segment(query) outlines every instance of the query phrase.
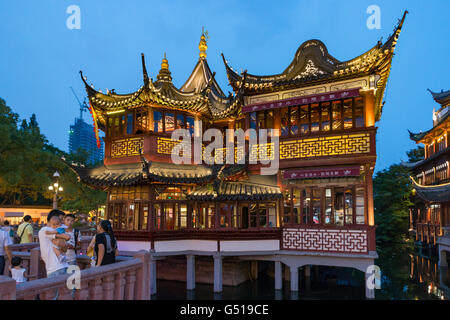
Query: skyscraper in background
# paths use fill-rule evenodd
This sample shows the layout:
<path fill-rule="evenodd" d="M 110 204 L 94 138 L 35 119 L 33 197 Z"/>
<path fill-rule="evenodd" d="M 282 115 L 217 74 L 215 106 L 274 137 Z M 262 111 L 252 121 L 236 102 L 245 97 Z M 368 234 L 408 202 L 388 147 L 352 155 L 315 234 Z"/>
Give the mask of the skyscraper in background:
<path fill-rule="evenodd" d="M 100 140 L 101 146 L 102 147 L 98 148 L 94 132 L 94 127 L 86 122 L 81 118 L 75 118 L 75 123 L 72 125 L 70 125 L 69 138 L 69 152 L 74 153 L 80 148 L 82 148 L 88 152 L 89 154 L 87 161 L 89 164 L 93 164 L 99 161 L 103 160 L 104 154 L 104 144 L 102 140 Z"/>
<path fill-rule="evenodd" d="M 103 160 L 104 154 L 104 143 L 100 138 L 100 149 L 97 145 L 96 136 L 94 130 L 94 126 L 89 124 L 84 121 L 83 117 L 83 113 L 89 109 L 85 100 L 82 103 L 71 86 L 70 88 L 79 105 L 80 109 L 80 114 L 79 118 L 75 118 L 75 123 L 70 126 L 69 137 L 69 153 L 73 153 L 77 152 L 79 148 L 82 148 L 89 153 L 87 161 L 88 164 L 94 164 L 98 162 Z"/>

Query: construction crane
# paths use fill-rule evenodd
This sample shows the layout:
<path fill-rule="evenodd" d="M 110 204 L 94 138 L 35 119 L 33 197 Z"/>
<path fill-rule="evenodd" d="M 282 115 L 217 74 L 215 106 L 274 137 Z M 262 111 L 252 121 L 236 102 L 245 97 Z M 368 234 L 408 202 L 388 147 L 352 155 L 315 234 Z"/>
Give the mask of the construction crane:
<path fill-rule="evenodd" d="M 80 118 L 81 120 L 83 116 L 83 112 L 84 112 L 90 109 L 88 107 L 86 101 L 86 99 L 85 98 L 82 104 L 75 92 L 73 88 L 71 86 L 70 88 L 78 103 L 80 107 Z"/>

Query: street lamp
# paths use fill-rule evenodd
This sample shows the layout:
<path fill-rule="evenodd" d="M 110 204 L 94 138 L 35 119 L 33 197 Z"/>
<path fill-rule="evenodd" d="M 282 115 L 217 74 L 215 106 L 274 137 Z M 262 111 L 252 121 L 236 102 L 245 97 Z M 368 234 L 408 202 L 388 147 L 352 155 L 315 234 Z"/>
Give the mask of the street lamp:
<path fill-rule="evenodd" d="M 63 190 L 63 189 L 59 184 L 59 179 L 60 175 L 57 170 L 53 175 L 54 180 L 55 178 L 55 182 L 54 184 L 49 186 L 48 188 L 49 190 L 54 192 L 53 201 L 53 209 L 57 209 L 58 203 L 58 192 L 62 192 Z"/>

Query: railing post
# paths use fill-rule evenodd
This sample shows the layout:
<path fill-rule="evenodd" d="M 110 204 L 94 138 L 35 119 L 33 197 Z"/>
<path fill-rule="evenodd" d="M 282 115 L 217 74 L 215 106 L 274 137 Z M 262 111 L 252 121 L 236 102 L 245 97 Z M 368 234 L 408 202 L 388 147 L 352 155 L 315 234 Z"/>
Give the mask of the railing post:
<path fill-rule="evenodd" d="M 124 300 L 133 300 L 134 298 L 134 290 L 136 279 L 136 271 L 135 269 L 131 269 L 127 271 L 126 272 L 125 295 Z"/>
<path fill-rule="evenodd" d="M 109 274 L 104 277 L 102 282 L 103 286 L 103 300 L 113 300 L 114 298 L 115 283 L 114 282 L 114 274 Z"/>
<path fill-rule="evenodd" d="M 152 295 L 156 294 L 157 290 L 157 272 L 156 267 L 157 269 L 157 263 L 156 258 L 153 254 L 155 253 L 151 251 L 150 256 L 150 262 L 149 266 L 150 270 L 150 276 L 149 283 L 150 291 L 150 295 Z"/>
<path fill-rule="evenodd" d="M 125 273 L 123 272 L 117 272 L 115 275 L 115 293 L 114 300 L 123 300 L 124 298 L 125 278 Z"/>
<path fill-rule="evenodd" d="M 102 300 L 103 297 L 102 280 L 101 278 L 97 278 L 92 280 L 89 282 L 89 296 L 90 300 Z"/>
<path fill-rule="evenodd" d="M 16 300 L 16 282 L 14 279 L 4 276 L 0 275 L 0 300 Z"/>
<path fill-rule="evenodd" d="M 142 250 L 138 252 L 132 257 L 142 260 L 142 268 L 137 270 L 136 277 L 136 290 L 135 288 L 136 295 L 135 299 L 144 300 L 150 300 L 149 275 L 149 254 L 146 250 Z"/>

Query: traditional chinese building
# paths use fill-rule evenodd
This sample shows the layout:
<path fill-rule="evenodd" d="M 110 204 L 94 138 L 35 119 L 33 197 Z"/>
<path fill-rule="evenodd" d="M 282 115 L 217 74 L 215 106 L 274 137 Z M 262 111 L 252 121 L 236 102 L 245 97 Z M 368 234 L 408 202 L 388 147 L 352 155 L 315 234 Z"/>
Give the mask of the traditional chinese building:
<path fill-rule="evenodd" d="M 417 143 L 423 144 L 425 153 L 424 159 L 413 164 L 412 168 L 414 175 L 412 179 L 416 195 L 414 208 L 411 209 L 411 221 L 416 232 L 416 240 L 424 244 L 435 245 L 439 242 L 440 261 L 440 265 L 447 266 L 445 251 L 450 251 L 450 236 L 445 236 L 450 227 L 450 170 L 449 166 L 450 154 L 450 139 L 449 135 L 450 129 L 450 90 L 438 93 L 430 92 L 435 102 L 439 103 L 439 107 L 437 111 L 433 110 L 433 127 L 425 132 L 415 133 L 410 133 L 410 138 Z"/>
<path fill-rule="evenodd" d="M 125 94 L 95 90 L 82 75 L 88 95 L 94 122 L 105 134 L 105 158 L 103 166 L 95 169 L 74 167 L 83 183 L 108 191 L 106 218 L 112 220 L 121 250 L 152 250 L 152 291 L 156 291 L 156 260 L 171 256 L 187 256 L 187 289 L 195 288 L 195 256 L 212 256 L 214 260 L 214 291 L 222 291 L 222 259 L 232 257 L 244 260 L 274 262 L 276 288 L 281 289 L 283 266 L 289 267 L 291 290 L 298 291 L 298 269 L 311 265 L 323 265 L 355 268 L 364 272 L 376 257 L 372 188 L 372 175 L 376 159 L 375 141 L 376 125 L 382 114 L 383 97 L 396 45 L 407 12 L 384 43 L 380 42 L 354 59 L 340 61 L 329 54 L 325 44 L 318 40 L 309 40 L 300 45 L 292 61 L 282 73 L 269 76 L 261 76 L 234 71 L 227 60 L 223 58 L 232 93 L 225 95 L 215 79 L 206 59 L 207 42 L 203 33 L 199 45 L 200 55 L 192 73 L 180 89 L 173 85 L 168 62 L 165 56 L 155 82 L 148 76 L 143 55 L 143 86 L 133 93 Z M 180 142 L 171 138 L 171 133 L 178 128 L 189 128 L 194 139 L 208 129 L 278 129 L 278 139 L 250 144 L 248 136 L 244 148 L 234 150 L 234 158 L 250 160 L 242 164 L 173 164 L 171 158 L 172 149 Z M 260 175 L 261 160 L 273 160 L 279 157 L 279 172 L 273 175 Z M 226 157 L 226 148 L 213 154 L 216 160 Z M 195 150 L 185 150 L 193 160 Z M 373 290 L 367 289 L 366 296 L 373 297 Z M 234 137 L 228 134 L 224 140 L 233 141 Z"/>

